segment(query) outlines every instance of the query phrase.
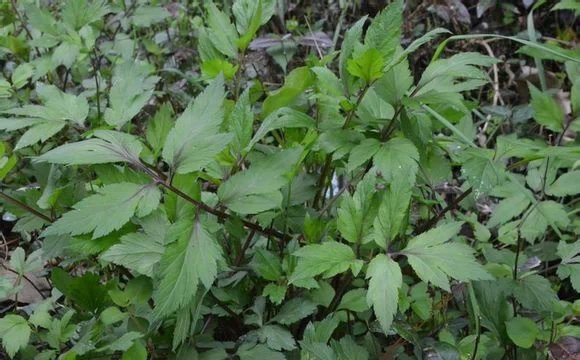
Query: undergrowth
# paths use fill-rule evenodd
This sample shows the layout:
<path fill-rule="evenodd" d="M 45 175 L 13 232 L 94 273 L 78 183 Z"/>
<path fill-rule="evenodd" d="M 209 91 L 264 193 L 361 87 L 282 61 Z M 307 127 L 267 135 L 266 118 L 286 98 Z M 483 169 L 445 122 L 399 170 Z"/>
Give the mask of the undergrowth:
<path fill-rule="evenodd" d="M 553 42 L 544 43 L 534 29 L 532 11 L 527 34 L 514 37 L 479 34 L 456 36 L 438 27 L 401 46 L 404 1 L 396 0 L 372 19 L 363 17 L 332 39 L 309 22 L 291 37 L 256 37 L 279 11 L 276 0 L 235 0 L 231 6 L 194 2 L 72 0 L 66 1 L 2 1 L 0 105 L 2 202 L 5 216 L 18 218 L 13 228 L 3 236 L 5 259 L 0 284 L 3 306 L 0 333 L 6 357 L 26 359 L 396 359 L 572 359 L 579 345 L 580 281 L 579 203 L 580 59 L 578 51 Z M 503 102 L 497 77 L 498 57 L 471 51 L 449 53 L 449 44 L 490 41 L 515 43 L 537 72 L 538 83 L 528 82 L 529 103 L 511 107 Z M 408 56 L 433 44 L 430 62 L 422 72 L 412 74 Z M 549 87 L 543 63 L 560 64 L 560 88 Z M 564 0 L 551 11 L 578 10 L 577 3 Z M 561 92 L 569 93 L 568 107 L 561 105 Z"/>

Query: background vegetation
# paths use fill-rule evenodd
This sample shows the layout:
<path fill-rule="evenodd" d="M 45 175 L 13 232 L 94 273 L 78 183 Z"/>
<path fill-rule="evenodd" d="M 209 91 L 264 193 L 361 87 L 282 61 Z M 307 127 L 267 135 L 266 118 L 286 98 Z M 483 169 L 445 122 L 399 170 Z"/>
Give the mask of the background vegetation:
<path fill-rule="evenodd" d="M 580 241 L 579 197 L 580 191 L 580 52 L 577 47 L 579 3 L 575 0 L 547 1 L 357 1 L 237 0 L 233 1 L 77 0 L 1 0 L 0 5 L 0 167 L 2 216 L 0 288 L 2 357 L 25 359 L 432 359 L 577 359 L 580 355 Z"/>

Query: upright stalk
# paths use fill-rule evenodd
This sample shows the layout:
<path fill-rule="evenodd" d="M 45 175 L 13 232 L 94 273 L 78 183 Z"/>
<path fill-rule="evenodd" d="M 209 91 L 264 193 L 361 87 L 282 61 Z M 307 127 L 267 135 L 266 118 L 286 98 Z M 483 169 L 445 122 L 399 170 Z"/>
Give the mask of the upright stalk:
<path fill-rule="evenodd" d="M 325 162 L 319 179 L 317 185 L 318 190 L 314 198 L 313 203 L 313 207 L 319 208 L 319 204 L 321 200 L 326 192 L 327 185 L 328 179 L 332 172 L 332 154 L 328 154 L 325 159 Z M 366 94 L 372 85 L 372 83 L 368 83 L 363 89 L 359 95 L 355 104 L 352 109 L 350 109 L 348 113 L 344 123 L 341 129 L 346 129 L 350 124 L 353 118 L 356 111 L 360 105 Z"/>

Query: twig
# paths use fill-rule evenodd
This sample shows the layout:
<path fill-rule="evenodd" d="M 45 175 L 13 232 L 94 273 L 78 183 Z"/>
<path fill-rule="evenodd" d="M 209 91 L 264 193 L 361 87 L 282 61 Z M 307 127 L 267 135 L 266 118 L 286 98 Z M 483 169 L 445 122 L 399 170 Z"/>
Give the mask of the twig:
<path fill-rule="evenodd" d="M 357 176 L 350 181 L 348 182 L 341 188 L 339 190 L 324 206 L 318 213 L 318 217 L 320 217 L 331 207 L 333 203 L 337 201 L 344 192 L 357 181 L 361 178 L 367 173 L 371 166 L 367 166 L 367 169 L 366 169 Z"/>
<path fill-rule="evenodd" d="M 96 47 L 96 43 L 93 49 L 93 57 L 94 55 L 93 64 L 93 69 L 95 81 L 96 91 L 97 118 L 99 119 L 101 118 L 101 114 L 100 93 L 100 86 L 98 78 L 100 67 L 100 59 L 97 54 Z"/>
<path fill-rule="evenodd" d="M 46 299 L 47 297 L 43 292 L 42 290 L 38 288 L 36 284 L 29 278 L 24 274 L 21 275 L 16 271 L 10 268 L 3 264 L 2 267 L 8 271 L 20 277 L 21 276 L 34 288 L 43 299 Z"/>
<path fill-rule="evenodd" d="M 501 95 L 499 81 L 499 74 L 498 67 L 495 62 L 492 66 L 493 78 L 493 82 L 492 84 L 494 93 L 492 102 L 493 106 L 497 106 L 498 104 L 505 105 L 503 98 Z M 490 57 L 496 58 L 494 53 L 487 41 L 478 41 L 479 44 L 486 49 L 486 51 Z M 488 114 L 484 123 L 480 130 L 480 134 L 484 134 L 493 115 Z"/>
<path fill-rule="evenodd" d="M 185 200 L 193 204 L 199 209 L 218 217 L 222 220 L 230 218 L 230 214 L 215 208 L 213 208 L 202 202 L 194 199 L 189 196 L 165 181 L 161 181 L 157 179 L 159 184 L 171 191 Z M 273 229 L 266 229 L 257 224 L 247 220 L 241 220 L 245 227 L 251 230 L 258 232 L 267 236 L 271 236 L 277 238 L 281 240 L 287 240 L 291 237 L 285 234 Z"/>
<path fill-rule="evenodd" d="M 26 204 L 12 197 L 1 191 L 0 192 L 0 197 L 14 204 L 30 213 L 47 222 L 52 223 L 53 221 L 52 219 Z"/>
<path fill-rule="evenodd" d="M 404 107 L 402 103 L 399 103 L 398 107 L 396 109 L 392 119 L 389 123 L 390 124 L 384 126 L 380 133 L 380 137 L 381 141 L 385 141 L 387 139 L 394 129 L 395 124 L 397 119 L 402 111 Z M 410 98 L 414 97 L 420 89 L 421 88 L 417 87 L 410 93 L 409 98 Z"/>
<path fill-rule="evenodd" d="M 499 73 L 497 64 L 494 63 L 492 66 L 493 76 L 493 88 L 494 92 L 493 103 L 494 106 L 498 104 L 498 101 L 502 105 L 506 104 L 505 103 L 502 96 L 501 97 L 499 82 Z M 487 41 L 480 41 L 479 43 L 485 48 L 487 52 L 490 57 L 496 58 L 494 53 Z"/>
<path fill-rule="evenodd" d="M 354 279 L 354 278 L 351 272 L 349 272 L 342 277 L 341 276 L 339 287 L 334 296 L 331 302 L 325 311 L 324 316 L 334 312 L 339 303 L 342 298 L 342 296 L 348 288 Z"/>
<path fill-rule="evenodd" d="M 423 226 L 417 231 L 417 234 L 423 233 L 433 227 L 437 222 L 443 218 L 446 213 L 456 208 L 458 204 L 462 201 L 469 195 L 472 193 L 473 189 L 474 188 L 470 187 L 462 193 L 453 201 L 449 204 L 436 216 L 432 218 Z"/>
<path fill-rule="evenodd" d="M 235 266 L 240 266 L 241 263 L 244 257 L 244 255 L 250 244 L 253 239 L 256 232 L 255 230 L 251 230 L 237 256 L 234 262 Z"/>
<path fill-rule="evenodd" d="M 240 328 L 244 327 L 243 326 L 243 322 L 239 315 L 232 310 L 228 305 L 219 299 L 210 291 L 208 293 L 211 299 L 219 306 L 231 316 L 233 317 Z"/>
<path fill-rule="evenodd" d="M 66 90 L 66 85 L 68 81 L 68 79 L 70 72 L 70 68 L 66 68 L 66 69 L 62 85 L 62 89 L 61 89 L 64 93 Z"/>
<path fill-rule="evenodd" d="M 11 3 L 13 11 L 16 16 L 21 23 L 24 30 L 29 40 L 33 40 L 33 37 L 30 31 L 27 27 L 27 25 L 23 18 L 19 12 L 17 7 L 16 0 L 12 0 Z M 41 57 L 42 55 L 37 47 L 34 47 L 38 57 Z"/>
<path fill-rule="evenodd" d="M 321 199 L 324 195 L 326 191 L 326 187 L 327 179 L 332 172 L 331 163 L 332 165 L 332 154 L 328 154 L 326 157 L 322 172 L 317 185 L 318 189 L 313 201 L 313 207 L 317 207 L 317 206 Z M 372 85 L 372 83 L 368 83 L 364 88 L 359 95 L 357 99 L 356 103 L 353 107 L 349 112 L 341 129 L 346 129 L 350 124 L 353 118 L 356 111 L 363 99 L 366 94 Z"/>

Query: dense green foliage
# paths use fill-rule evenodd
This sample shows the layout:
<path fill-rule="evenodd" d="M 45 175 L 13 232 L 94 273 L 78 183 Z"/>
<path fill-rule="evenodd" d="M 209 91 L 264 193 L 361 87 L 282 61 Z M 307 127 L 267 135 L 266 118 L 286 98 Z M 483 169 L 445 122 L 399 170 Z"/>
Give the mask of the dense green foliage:
<path fill-rule="evenodd" d="M 281 84 L 265 82 L 249 56 L 260 52 L 256 36 L 278 10 L 275 0 L 235 0 L 231 6 L 219 6 L 210 1 L 163 4 L 153 1 L 68 0 L 37 7 L 37 1 L 0 1 L 2 29 L 0 55 L 5 66 L 0 84 L 1 176 L 3 209 L 17 216 L 18 245 L 12 245 L 0 279 L 0 296 L 11 304 L 0 320 L 0 336 L 6 356 L 27 359 L 345 359 L 543 359 L 571 349 L 580 334 L 578 293 L 580 289 L 580 202 L 580 145 L 574 136 L 580 129 L 580 52 L 537 41 L 532 22 L 528 36 L 500 39 L 518 45 L 539 70 L 540 85 L 528 84 L 530 102 L 518 107 L 480 106 L 473 95 L 480 91 L 491 100 L 498 91 L 488 73 L 500 60 L 476 52 L 448 53 L 445 46 L 454 41 L 490 39 L 492 35 L 454 36 L 438 27 L 401 46 L 404 1 L 395 0 L 373 19 L 362 18 L 350 26 L 336 46 L 312 32 L 301 62 L 286 57 L 284 40 L 266 39 Z M 542 62 L 561 63 L 563 85 L 570 94 L 570 109 L 562 109 L 544 78 Z M 407 58 L 420 48 L 441 42 L 425 70 L 413 75 Z M 25 303 L 22 292 L 46 275 L 50 290 L 34 288 L 42 298 Z M 564 0 L 553 12 L 578 6 Z M 179 54 L 174 44 L 193 46 Z"/>

